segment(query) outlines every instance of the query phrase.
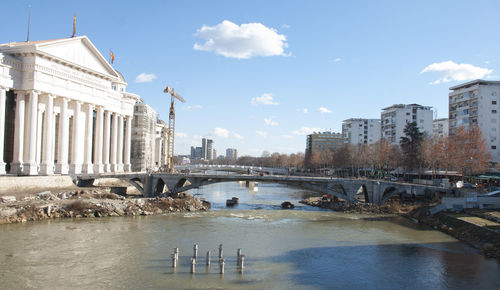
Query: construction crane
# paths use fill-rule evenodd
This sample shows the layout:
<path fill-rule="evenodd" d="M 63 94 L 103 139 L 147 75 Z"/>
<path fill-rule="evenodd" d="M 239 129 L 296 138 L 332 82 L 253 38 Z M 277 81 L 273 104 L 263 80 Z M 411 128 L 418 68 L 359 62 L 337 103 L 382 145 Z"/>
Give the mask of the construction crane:
<path fill-rule="evenodd" d="M 174 100 L 177 99 L 184 103 L 185 101 L 180 95 L 175 92 L 174 88 L 167 86 L 163 92 L 171 95 L 171 105 L 170 107 L 169 118 L 167 136 L 167 149 L 166 160 L 167 158 L 166 171 L 174 174 L 174 143 L 175 121 L 175 111 Z"/>

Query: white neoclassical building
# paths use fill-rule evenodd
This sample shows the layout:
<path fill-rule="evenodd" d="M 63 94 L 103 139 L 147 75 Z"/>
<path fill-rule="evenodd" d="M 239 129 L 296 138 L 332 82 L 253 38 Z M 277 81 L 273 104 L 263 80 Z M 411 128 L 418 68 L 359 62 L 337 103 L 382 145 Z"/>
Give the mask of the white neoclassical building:
<path fill-rule="evenodd" d="M 0 174 L 10 173 L 20 175 L 43 175 L 77 173 L 97 173 L 130 171 L 131 133 L 134 104 L 140 100 L 139 96 L 126 92 L 127 84 L 121 74 L 110 65 L 86 36 L 53 40 L 9 43 L 0 45 L 0 154 Z"/>

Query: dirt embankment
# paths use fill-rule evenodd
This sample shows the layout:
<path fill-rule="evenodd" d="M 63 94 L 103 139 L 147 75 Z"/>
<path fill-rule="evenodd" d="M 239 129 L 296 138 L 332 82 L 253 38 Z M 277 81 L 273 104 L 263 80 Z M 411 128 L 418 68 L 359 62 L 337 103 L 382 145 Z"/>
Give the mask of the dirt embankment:
<path fill-rule="evenodd" d="M 56 194 L 46 191 L 32 196 L 28 196 L 18 200 L 14 197 L 4 196 L 0 197 L 0 224 L 32 221 L 69 217 L 73 218 L 88 217 L 125 216 L 163 214 L 171 212 L 186 211 L 207 211 L 210 207 L 210 203 L 196 198 L 189 195 L 185 195 L 179 198 L 128 198 L 112 193 L 95 190 L 77 190 L 75 191 L 69 191 Z"/>
<path fill-rule="evenodd" d="M 472 211 L 467 211 L 463 213 L 446 212 L 440 212 L 434 215 L 429 215 L 429 206 L 424 206 L 415 209 L 406 215 L 409 217 L 418 220 L 419 222 L 430 226 L 437 230 L 439 230 L 452 236 L 459 240 L 463 241 L 476 248 L 482 251 L 486 256 L 500 259 L 500 231 L 486 226 L 480 226 L 467 221 L 470 217 L 474 217 L 477 214 L 471 215 Z"/>
<path fill-rule="evenodd" d="M 468 211 L 464 213 L 441 212 L 431 216 L 429 212 L 430 206 L 428 202 L 421 202 L 403 203 L 396 200 L 388 202 L 381 206 L 373 204 L 355 203 L 350 203 L 333 198 L 326 195 L 320 197 L 311 197 L 299 202 L 312 206 L 330 209 L 336 211 L 348 213 L 371 214 L 395 214 L 407 217 L 417 222 L 425 224 L 435 229 L 450 235 L 482 251 L 486 256 L 500 259 L 500 229 L 493 229 L 490 227 L 480 226 L 467 221 L 467 217 L 474 216 L 480 216 L 492 220 L 496 220 L 490 217 L 491 213 L 487 214 L 475 211 Z"/>

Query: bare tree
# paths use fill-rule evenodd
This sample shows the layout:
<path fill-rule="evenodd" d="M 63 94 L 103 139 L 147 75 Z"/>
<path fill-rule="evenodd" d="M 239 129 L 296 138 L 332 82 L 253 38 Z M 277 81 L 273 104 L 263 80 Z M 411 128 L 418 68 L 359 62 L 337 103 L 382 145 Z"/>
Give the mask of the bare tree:
<path fill-rule="evenodd" d="M 478 126 L 471 126 L 468 130 L 461 126 L 452 137 L 452 140 L 455 146 L 454 155 L 453 157 L 456 169 L 462 172 L 463 176 L 470 174 L 475 174 L 483 172 L 488 168 L 489 163 L 491 160 L 491 154 L 488 149 L 486 143 Z"/>

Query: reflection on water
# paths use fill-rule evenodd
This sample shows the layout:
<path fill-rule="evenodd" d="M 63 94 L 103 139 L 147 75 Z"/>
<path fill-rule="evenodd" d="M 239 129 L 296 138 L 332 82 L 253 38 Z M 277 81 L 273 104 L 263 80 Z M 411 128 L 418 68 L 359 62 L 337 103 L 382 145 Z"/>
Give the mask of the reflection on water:
<path fill-rule="evenodd" d="M 236 183 L 222 183 L 191 191 L 212 202 L 215 209 L 209 212 L 179 213 L 167 216 L 66 220 L 0 226 L 0 275 L 3 289 L 27 288 L 64 289 L 71 287 L 88 289 L 133 288 L 163 289 L 168 288 L 235 288 L 260 289 L 265 288 L 324 289 L 329 288 L 440 289 L 444 288 L 475 289 L 495 289 L 500 283 L 500 267 L 496 260 L 486 259 L 468 246 L 446 235 L 397 217 L 387 218 L 369 218 L 359 215 L 338 213 L 301 206 L 293 210 L 281 210 L 278 206 L 286 199 L 296 204 L 307 192 L 276 184 L 259 184 L 259 192 L 253 192 Z M 224 245 L 226 263 L 225 276 L 218 275 L 217 250 L 220 243 Z M 199 262 L 194 277 L 189 272 L 189 262 L 195 242 L 199 245 Z M 246 256 L 244 273 L 240 275 L 236 263 L 236 251 L 240 247 Z M 174 247 L 180 247 L 179 267 L 174 271 L 171 267 L 170 255 Z M 232 209 L 225 209 L 225 200 L 233 196 L 240 197 L 240 205 Z M 205 268 L 205 254 L 209 249 L 213 255 L 211 268 Z"/>

